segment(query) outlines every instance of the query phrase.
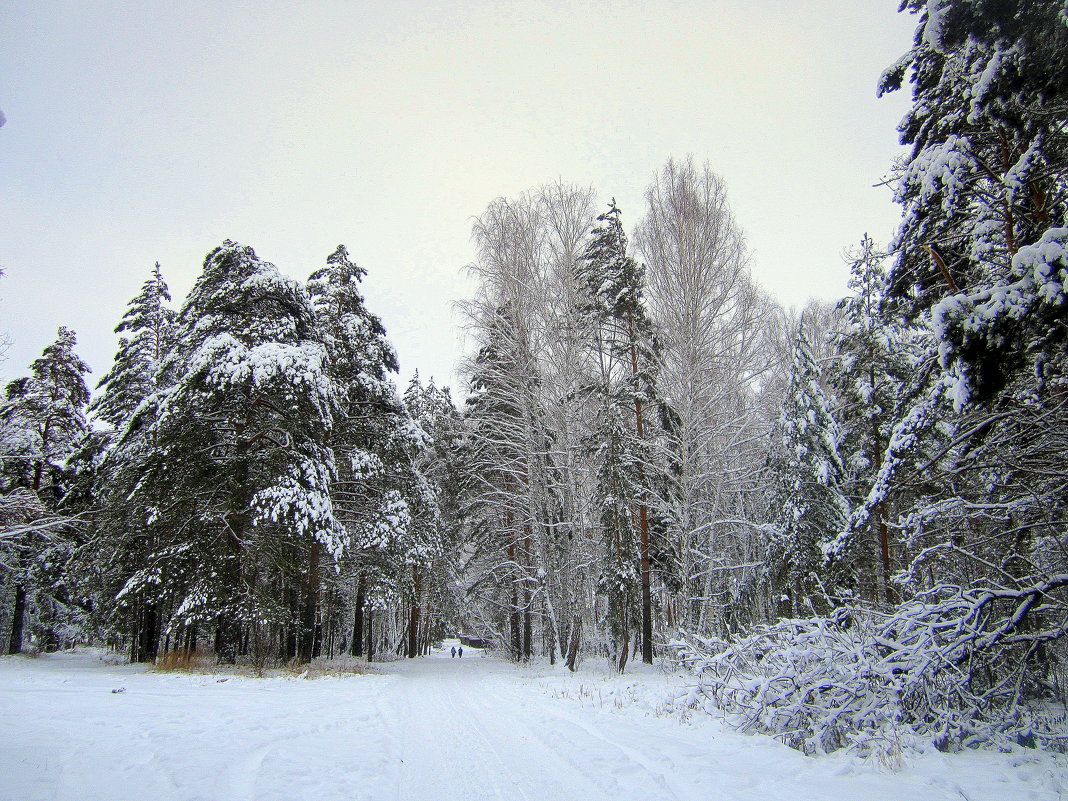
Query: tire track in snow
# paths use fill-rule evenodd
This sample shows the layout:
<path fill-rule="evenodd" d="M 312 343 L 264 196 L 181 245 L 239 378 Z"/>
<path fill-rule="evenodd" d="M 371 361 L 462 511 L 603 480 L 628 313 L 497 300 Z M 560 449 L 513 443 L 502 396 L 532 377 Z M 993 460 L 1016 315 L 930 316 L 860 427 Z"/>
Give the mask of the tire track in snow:
<path fill-rule="evenodd" d="M 561 761 L 571 766 L 604 793 L 606 798 L 618 799 L 631 796 L 679 801 L 681 797 L 670 787 L 666 775 L 635 750 L 606 737 L 591 727 L 576 726 L 572 716 L 564 712 L 559 704 L 550 705 L 542 704 L 539 711 L 549 716 L 533 726 L 528 717 L 515 714 L 515 722 L 535 737 Z M 493 687 L 497 708 L 532 709 L 525 692 L 514 686 L 503 687 L 499 684 Z M 572 758 L 571 754 L 588 755 L 599 752 L 608 770 L 607 774 L 591 770 L 589 763 L 582 763 Z M 573 730 L 577 729 L 581 736 L 564 741 L 565 725 Z M 636 779 L 650 782 L 653 786 L 644 790 L 634 787 Z M 595 747 L 597 743 L 608 747 L 607 751 Z"/>
<path fill-rule="evenodd" d="M 483 717 L 478 726 L 472 727 L 471 731 L 479 737 L 483 744 L 485 752 L 490 753 L 503 774 L 511 773 L 500 752 L 485 732 L 485 721 Z M 458 719 L 461 714 L 470 714 L 473 706 L 468 702 L 462 708 L 456 697 L 456 693 L 449 693 L 448 700 L 450 707 L 456 714 Z M 513 777 L 508 781 L 524 798 L 530 801 L 530 797 L 519 781 Z M 503 793 L 499 783 L 495 779 L 494 783 L 496 786 L 498 797 L 502 799 L 509 797 Z"/>
<path fill-rule="evenodd" d="M 462 663 L 433 658 L 395 664 L 382 669 L 398 676 L 389 698 L 379 703 L 379 711 L 398 750 L 392 791 L 397 799 L 424 798 L 445 787 L 452 794 L 489 799 L 582 799 L 586 801 L 635 799 L 673 801 L 694 798 L 670 779 L 671 759 L 644 756 L 636 750 L 591 728 L 581 726 L 557 704 L 533 703 L 539 694 L 520 682 L 509 666 L 496 660 Z"/>
<path fill-rule="evenodd" d="M 433 673 L 414 676 L 402 676 L 377 703 L 378 712 L 387 730 L 393 759 L 392 797 L 400 801 L 435 797 L 444 790 L 451 795 L 484 799 L 515 798 L 504 793 L 499 776 L 486 765 L 494 756 L 473 740 L 479 733 L 463 719 L 464 712 L 454 701 L 457 685 L 454 678 Z"/>

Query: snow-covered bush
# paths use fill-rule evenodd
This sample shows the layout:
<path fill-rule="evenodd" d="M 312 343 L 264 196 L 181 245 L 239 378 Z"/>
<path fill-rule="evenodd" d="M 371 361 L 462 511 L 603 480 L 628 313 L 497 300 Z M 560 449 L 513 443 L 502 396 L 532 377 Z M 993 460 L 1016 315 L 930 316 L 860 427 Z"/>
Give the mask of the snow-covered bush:
<path fill-rule="evenodd" d="M 1021 589 L 940 587 L 885 613 L 859 608 L 841 608 L 833 616 L 781 620 L 725 642 L 684 633 L 670 645 L 675 660 L 698 676 L 685 702 L 694 707 L 720 711 L 740 730 L 770 734 L 807 754 L 822 753 L 844 748 L 863 754 L 884 753 L 899 747 L 921 750 L 1018 744 L 1063 750 L 1068 742 L 1063 693 L 1067 574 Z"/>

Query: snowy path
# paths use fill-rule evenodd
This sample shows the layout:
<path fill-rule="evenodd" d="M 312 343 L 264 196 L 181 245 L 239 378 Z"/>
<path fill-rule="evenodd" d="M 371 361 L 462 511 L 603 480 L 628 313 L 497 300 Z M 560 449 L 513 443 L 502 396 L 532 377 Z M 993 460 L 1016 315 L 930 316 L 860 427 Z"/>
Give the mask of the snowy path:
<path fill-rule="evenodd" d="M 290 801 L 466 799 L 522 801 L 749 801 L 1002 801 L 1059 799 L 1065 762 L 1045 755 L 1017 756 L 982 754 L 925 757 L 896 775 L 848 758 L 811 760 L 765 738 L 739 736 L 705 715 L 682 724 L 677 717 L 655 714 L 655 701 L 675 679 L 648 672 L 626 677 L 514 666 L 491 658 L 450 659 L 447 654 L 380 666 L 382 674 L 311 680 L 262 679 L 150 673 L 138 667 L 105 665 L 91 655 L 0 658 L 0 801 L 134 801 Z"/>

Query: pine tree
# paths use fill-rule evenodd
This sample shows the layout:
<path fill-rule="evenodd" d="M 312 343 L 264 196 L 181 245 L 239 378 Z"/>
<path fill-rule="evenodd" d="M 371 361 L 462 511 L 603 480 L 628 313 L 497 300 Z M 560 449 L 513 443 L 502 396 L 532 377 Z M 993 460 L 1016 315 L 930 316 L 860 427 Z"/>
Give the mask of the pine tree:
<path fill-rule="evenodd" d="M 128 426 L 127 438 L 143 424 L 152 445 L 131 468 L 140 473 L 130 500 L 143 503 L 146 524 L 158 532 L 147 564 L 127 582 L 119 598 L 139 592 L 173 608 L 172 626 L 209 623 L 216 626 L 220 658 L 233 662 L 243 627 L 253 624 L 283 626 L 293 623 L 286 591 L 299 582 L 296 566 L 319 547 L 335 557 L 347 546 L 347 535 L 335 518 L 329 488 L 335 476 L 333 456 L 327 444 L 338 402 L 326 369 L 326 348 L 318 341 L 313 306 L 301 284 L 282 277 L 274 266 L 258 259 L 252 249 L 227 241 L 207 256 L 203 270 L 176 319 L 174 345 L 159 370 L 163 388 L 141 405 Z"/>
<path fill-rule="evenodd" d="M 624 671 L 630 652 L 631 620 L 643 620 L 642 544 L 638 539 L 641 521 L 635 521 L 633 498 L 642 496 L 646 473 L 636 439 L 621 414 L 620 405 L 608 402 L 603 405 L 601 411 L 601 425 L 590 435 L 597 448 L 597 498 L 600 504 L 600 526 L 602 534 L 602 565 L 598 587 L 608 600 L 609 628 L 621 643 L 617 666 L 620 672 Z"/>
<path fill-rule="evenodd" d="M 32 493 L 42 510 L 54 511 L 66 492 L 69 481 L 68 461 L 88 429 L 84 410 L 90 395 L 83 379 L 89 368 L 74 352 L 76 337 L 73 331 L 61 326 L 55 342 L 47 347 L 31 367 L 31 375 L 8 383 L 0 413 L 0 444 L 4 465 L 4 492 L 20 491 Z M 16 653 L 22 648 L 24 615 L 29 614 L 35 622 L 39 638 L 47 649 L 58 647 L 57 626 L 61 623 L 67 592 L 61 581 L 62 566 L 69 557 L 69 546 L 64 542 L 28 536 L 13 544 L 19 549 L 13 556 L 15 579 L 12 613 L 12 629 L 8 644 L 8 653 Z"/>
<path fill-rule="evenodd" d="M 524 655 L 522 616 L 526 610 L 521 597 L 530 578 L 521 559 L 529 527 L 528 509 L 530 450 L 530 422 L 522 401 L 532 389 L 526 364 L 517 356 L 517 322 L 512 307 L 506 305 L 498 309 L 488 324 L 484 344 L 475 357 L 464 414 L 467 437 L 463 457 L 467 466 L 464 515 L 473 530 L 469 547 L 475 552 L 468 564 L 474 586 L 491 585 L 499 597 L 493 601 L 500 609 L 506 609 L 512 659 L 521 660 Z"/>
<path fill-rule="evenodd" d="M 923 336 L 900 323 L 894 312 L 894 301 L 887 297 L 886 255 L 878 250 L 870 237 L 865 236 L 850 262 L 849 295 L 838 304 L 838 321 L 832 341 L 836 356 L 829 375 L 840 405 L 836 413 L 842 427 L 841 451 L 850 506 L 862 505 L 882 468 L 884 451 L 889 443 L 898 407 Z M 841 570 L 850 571 L 869 599 L 893 603 L 892 575 L 894 564 L 888 505 L 884 498 L 842 531 L 829 548 L 829 556 Z"/>
<path fill-rule="evenodd" d="M 782 583 L 790 596 L 793 615 L 800 615 L 804 605 L 815 611 L 821 595 L 827 603 L 838 604 L 851 589 L 833 581 L 824 567 L 825 553 L 849 519 L 850 509 L 842 491 L 845 478 L 845 469 L 839 451 L 841 435 L 837 422 L 832 416 L 820 382 L 820 373 L 803 330 L 800 326 L 793 350 L 793 367 L 776 433 L 780 512 L 777 520 L 780 540 L 775 546 L 782 550 L 772 558 L 782 566 Z"/>
<path fill-rule="evenodd" d="M 1062 4 L 1053 0 L 1010 5 L 992 0 L 947 0 L 934 5 L 912 0 L 903 7 L 923 12 L 912 50 L 882 77 L 882 92 L 899 88 L 906 72 L 912 73 L 913 109 L 901 123 L 902 143 L 912 145 L 912 153 L 899 174 L 897 196 L 904 208 L 904 218 L 894 247 L 899 255 L 890 275 L 892 291 L 909 300 L 906 310 L 913 320 L 930 311 L 942 362 L 953 378 L 952 396 L 958 408 L 974 394 L 978 400 L 989 399 L 1017 373 L 1042 368 L 1052 353 L 1064 351 L 1063 289 L 1057 289 L 1056 274 L 1063 266 L 1066 235 L 1061 232 L 1068 206 L 1068 137 L 1063 129 L 1063 110 L 1068 98 L 1068 70 L 1061 56 L 1068 47 L 1068 27 L 1064 23 Z"/>
<path fill-rule="evenodd" d="M 410 602 L 408 654 L 413 657 L 419 654 L 420 614 L 427 573 L 438 552 L 438 526 L 435 494 L 417 465 L 428 443 L 401 401 L 389 376 L 398 370 L 397 358 L 381 320 L 367 309 L 359 287 L 365 271 L 352 262 L 344 245 L 328 257 L 326 266 L 312 274 L 307 285 L 328 357 L 327 375 L 335 388 L 338 405 L 331 445 L 338 461 L 338 475 L 330 489 L 336 512 L 348 534 L 354 561 L 349 567 L 357 585 L 370 574 L 389 575 L 391 581 L 405 585 Z M 303 618 L 306 637 L 313 616 L 318 583 L 318 555 L 313 549 Z M 361 616 L 367 589 L 361 599 L 358 587 L 355 616 Z"/>
<path fill-rule="evenodd" d="M 457 594 L 465 522 L 462 509 L 463 503 L 462 489 L 468 467 L 462 461 L 465 431 L 463 421 L 447 386 L 437 387 L 432 377 L 424 386 L 416 372 L 404 394 L 404 405 L 412 420 L 426 435 L 426 445 L 420 453 L 416 466 L 434 494 L 439 520 L 440 535 L 439 558 L 428 574 L 428 607 L 436 611 L 438 621 L 459 620 L 464 599 Z"/>
<path fill-rule="evenodd" d="M 145 281 L 139 294 L 131 300 L 115 332 L 128 334 L 121 339 L 110 371 L 99 381 L 99 394 L 88 407 L 98 418 L 111 425 L 113 429 L 97 431 L 85 441 L 77 456 L 77 497 L 68 497 L 66 507 L 91 514 L 93 548 L 83 549 L 78 563 L 71 566 L 83 576 L 93 576 L 94 612 L 97 624 L 129 633 L 131 662 L 152 661 L 156 656 L 162 619 L 154 601 L 136 595 L 128 595 L 125 604 L 117 608 L 113 599 L 133 574 L 143 567 L 156 536 L 146 523 L 141 502 L 129 502 L 140 475 L 127 465 L 139 465 L 154 445 L 146 436 L 150 426 L 147 414 L 141 416 L 137 431 L 126 431 L 127 425 L 142 403 L 160 389 L 159 369 L 173 342 L 175 312 L 164 304 L 171 299 L 157 262 L 149 279 Z"/>
<path fill-rule="evenodd" d="M 121 429 L 130 418 L 139 404 L 157 389 L 157 372 L 172 343 L 175 312 L 164 304 L 172 299 L 157 262 L 149 279 L 144 283 L 138 296 L 131 300 L 121 321 L 115 329 L 115 333 L 128 333 L 128 337 L 122 337 L 111 369 L 98 384 L 99 395 L 89 407 L 91 412 L 117 429 Z"/>
<path fill-rule="evenodd" d="M 72 330 L 60 327 L 56 341 L 45 349 L 40 357 L 33 363 L 31 377 L 12 381 L 6 388 L 6 401 L 0 410 L 5 464 L 9 471 L 9 482 L 47 495 L 52 502 L 57 501 L 63 494 L 62 480 L 64 464 L 88 429 L 84 410 L 90 396 L 83 378 L 90 368 L 73 353 L 77 338 Z"/>
<path fill-rule="evenodd" d="M 930 442 L 937 427 L 947 443 L 928 460 L 912 459 L 925 472 L 926 486 L 914 499 L 907 526 L 928 573 L 967 584 L 981 579 L 1026 581 L 1056 570 L 1057 509 L 1064 503 L 1063 394 L 1068 334 L 1064 313 L 1068 272 L 1068 138 L 1062 125 L 1068 94 L 1068 69 L 1063 58 L 1068 39 L 1062 4 L 1051 0 L 1013 5 L 984 0 L 950 0 L 930 5 L 913 0 L 904 7 L 923 12 L 911 52 L 883 76 L 883 90 L 897 89 L 908 71 L 913 87 L 913 109 L 901 124 L 902 139 L 913 151 L 900 173 L 897 195 L 905 210 L 889 284 L 907 318 L 929 328 L 929 346 L 915 373 L 912 411 L 903 412 L 871 499 L 904 476 L 909 450 Z M 909 573 L 915 579 L 922 574 L 917 563 Z"/>
<path fill-rule="evenodd" d="M 583 311 L 589 320 L 601 366 L 598 390 L 610 404 L 629 406 L 633 414 L 635 443 L 623 449 L 635 454 L 643 450 L 646 437 L 644 409 L 655 397 L 655 342 L 652 325 L 643 300 L 644 270 L 627 252 L 627 239 L 622 226 L 620 211 L 613 200 L 608 211 L 597 218 L 599 224 L 592 232 L 590 241 L 577 268 L 585 299 Z M 633 487 L 639 491 L 631 497 L 612 501 L 634 504 L 637 508 L 638 550 L 641 611 L 642 659 L 651 664 L 653 659 L 649 504 L 653 480 L 647 472 Z M 602 485 L 603 496 L 610 499 L 611 487 Z M 621 482 L 612 479 L 610 486 L 621 486 Z"/>

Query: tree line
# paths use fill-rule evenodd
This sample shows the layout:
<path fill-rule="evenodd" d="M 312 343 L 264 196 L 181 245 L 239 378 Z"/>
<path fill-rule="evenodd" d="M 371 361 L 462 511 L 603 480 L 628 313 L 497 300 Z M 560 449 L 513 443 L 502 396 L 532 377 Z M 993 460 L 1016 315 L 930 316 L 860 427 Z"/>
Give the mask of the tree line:
<path fill-rule="evenodd" d="M 366 308 L 359 287 L 363 272 L 340 246 L 304 284 L 285 277 L 248 247 L 227 241 L 207 255 L 201 275 L 179 311 L 174 310 L 158 264 L 115 330 L 123 335 L 113 364 L 90 404 L 73 332 L 63 328 L 26 377 L 9 383 L 2 412 L 7 498 L 30 494 L 55 516 L 47 536 L 15 530 L 3 540 L 10 652 L 21 649 L 24 620 L 33 624 L 38 642 L 48 648 L 86 633 L 124 646 L 133 661 L 152 661 L 160 650 L 192 649 L 205 638 L 221 660 L 296 658 L 307 660 L 324 650 L 372 655 L 381 646 L 415 655 L 425 649 L 437 618 L 421 617 L 418 610 L 437 589 L 431 567 L 441 554 L 437 494 L 424 471 L 430 440 L 410 411 L 418 394 L 427 397 L 418 414 L 437 415 L 437 389 L 413 384 L 406 405 L 390 379 L 399 366 L 380 319 Z"/>
<path fill-rule="evenodd" d="M 9 384 L 3 409 L 5 618 L 13 646 L 26 618 L 52 643 L 75 623 L 123 640 L 135 660 L 209 636 L 224 660 L 255 653 L 309 659 L 321 649 L 418 654 L 443 631 L 461 627 L 521 661 L 539 654 L 574 669 L 583 657 L 673 659 L 700 672 L 703 698 L 808 750 L 832 749 L 900 727 L 941 746 L 1009 736 L 1028 742 L 1057 740 L 1032 712 L 1034 699 L 1064 699 L 1068 569 L 1068 391 L 1066 387 L 1068 18 L 1056 1 L 1007 5 L 989 0 L 905 1 L 903 9 L 920 15 L 912 49 L 880 79 L 880 92 L 911 84 L 914 104 L 899 128 L 910 153 L 891 172 L 903 223 L 885 247 L 865 236 L 849 254 L 849 292 L 841 301 L 785 310 L 752 279 L 746 242 L 718 174 L 691 159 L 670 160 L 654 176 L 630 236 L 616 202 L 599 205 L 594 189 L 559 182 L 492 202 L 474 223 L 476 293 L 462 304 L 472 348 L 463 366 L 463 398 L 416 378 L 401 397 L 391 384 L 397 357 L 357 291 L 361 272 L 340 247 L 304 285 L 283 277 L 248 248 L 228 242 L 207 256 L 203 275 L 176 314 L 157 268 L 117 329 L 126 336 L 89 409 L 100 423 L 86 424 L 84 370 L 65 328 L 24 378 Z M 833 694 L 853 680 L 867 689 Z"/>

